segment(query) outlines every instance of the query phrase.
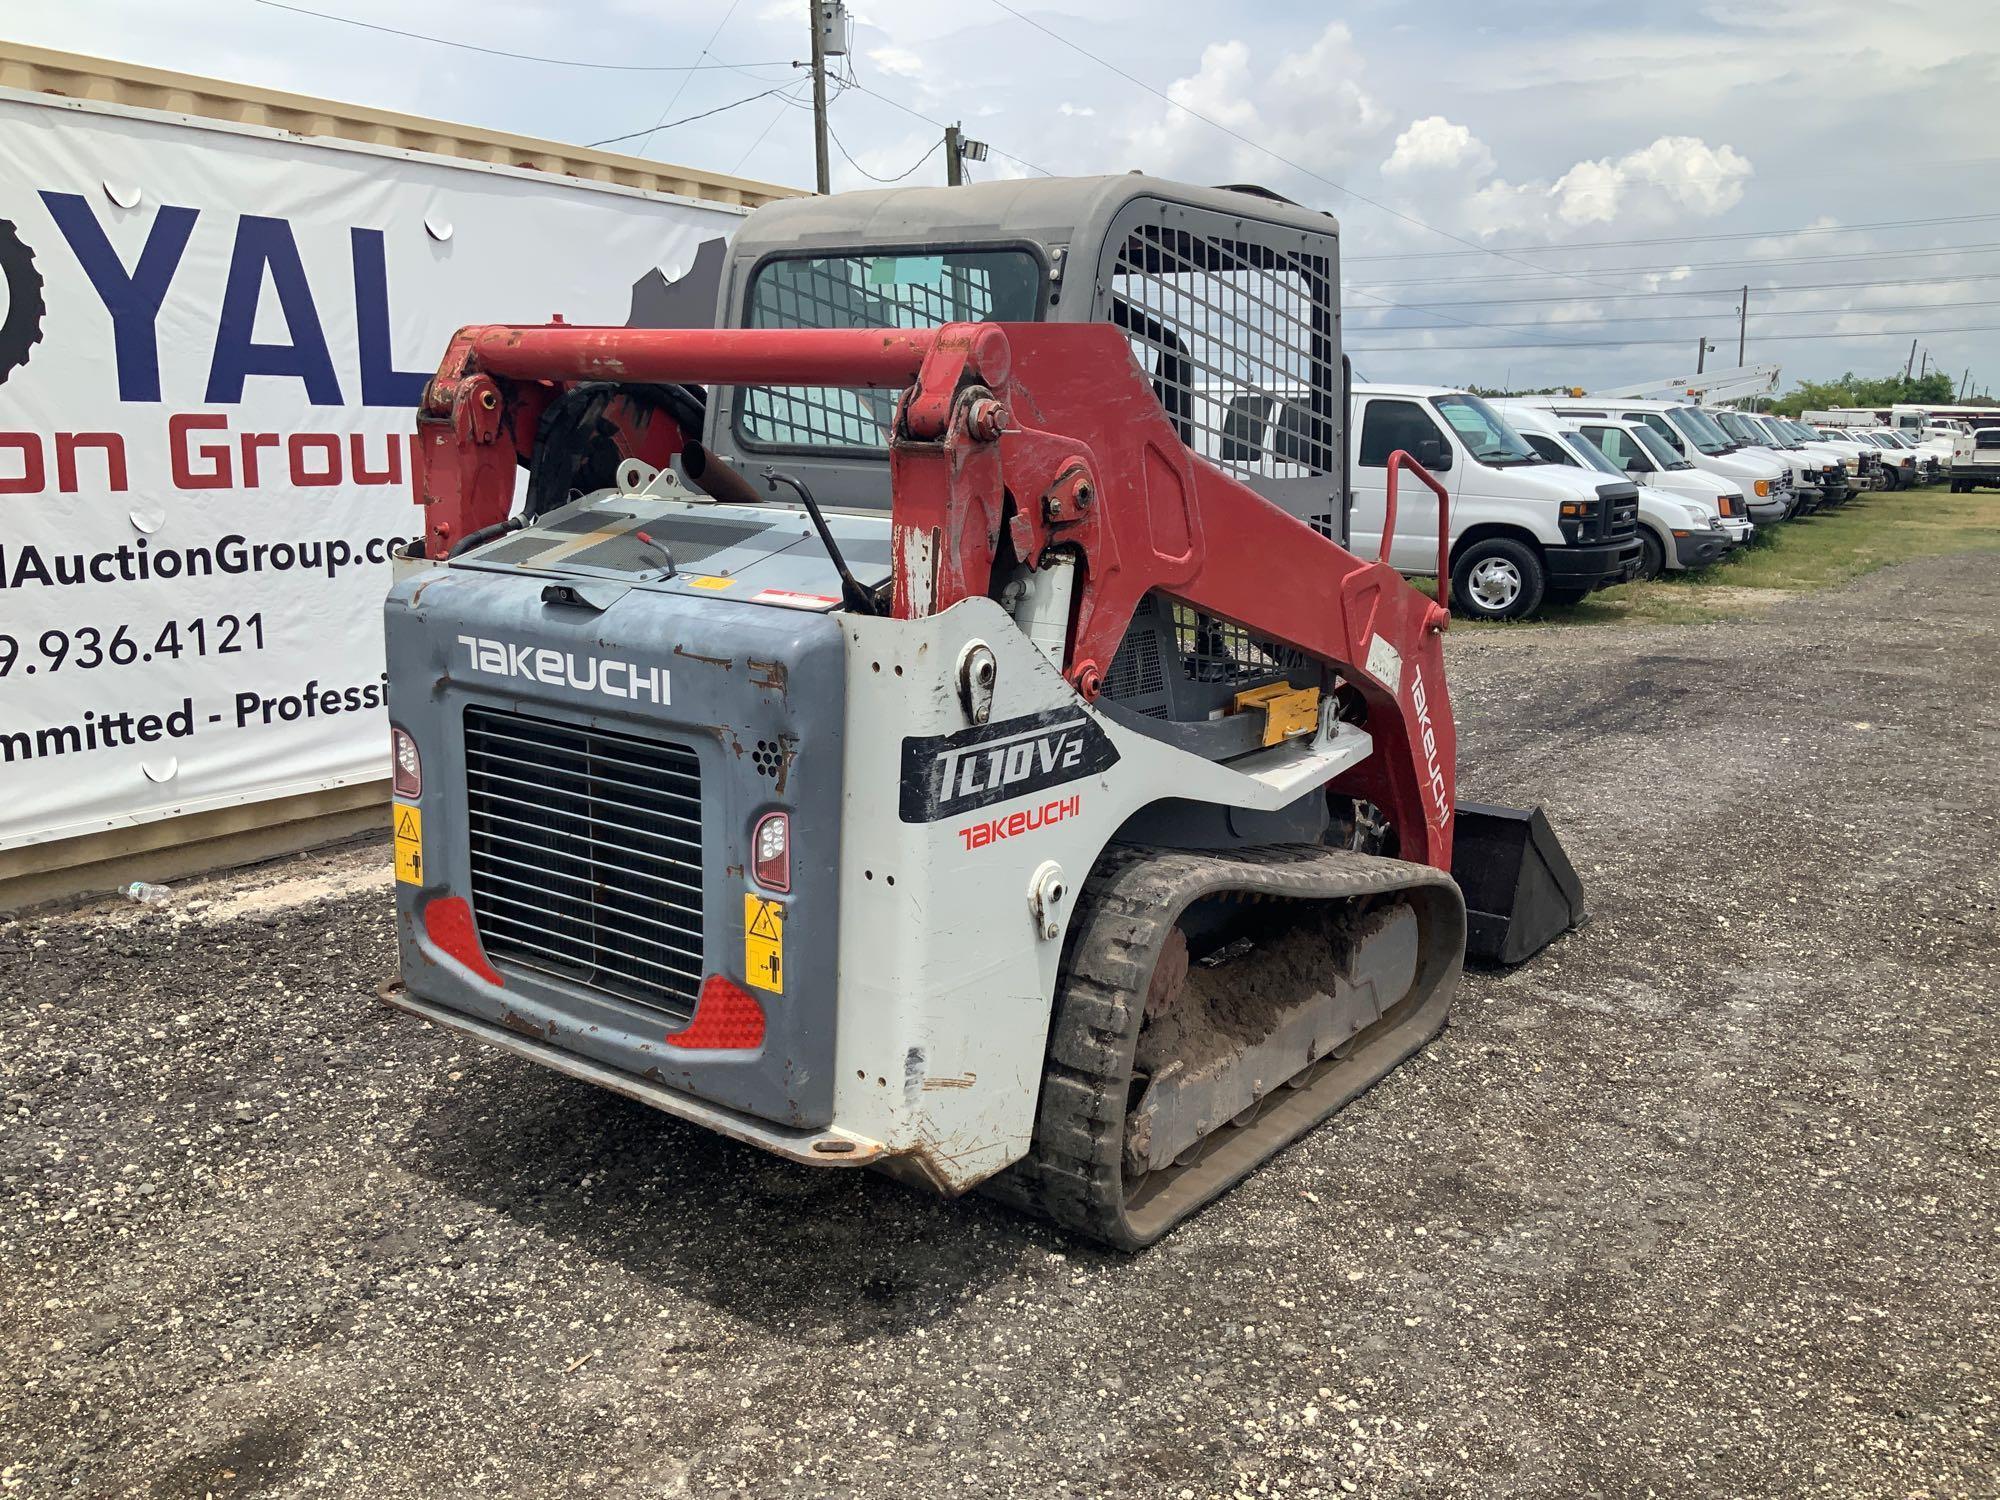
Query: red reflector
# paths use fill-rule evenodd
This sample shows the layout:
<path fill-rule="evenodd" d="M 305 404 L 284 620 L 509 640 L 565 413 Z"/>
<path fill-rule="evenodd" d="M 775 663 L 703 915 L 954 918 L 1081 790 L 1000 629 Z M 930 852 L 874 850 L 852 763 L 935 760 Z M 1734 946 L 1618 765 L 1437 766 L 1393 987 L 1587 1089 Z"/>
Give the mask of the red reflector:
<path fill-rule="evenodd" d="M 762 1045 L 766 1021 L 759 1001 L 743 987 L 722 975 L 710 975 L 703 984 L 692 1020 L 683 1030 L 665 1035 L 667 1044 L 681 1049 L 724 1050 L 753 1050 Z"/>
<path fill-rule="evenodd" d="M 477 932 L 470 906 L 464 898 L 450 896 L 433 899 L 424 908 L 425 932 L 438 948 L 492 985 L 503 986 L 504 981 L 485 956 Z"/>

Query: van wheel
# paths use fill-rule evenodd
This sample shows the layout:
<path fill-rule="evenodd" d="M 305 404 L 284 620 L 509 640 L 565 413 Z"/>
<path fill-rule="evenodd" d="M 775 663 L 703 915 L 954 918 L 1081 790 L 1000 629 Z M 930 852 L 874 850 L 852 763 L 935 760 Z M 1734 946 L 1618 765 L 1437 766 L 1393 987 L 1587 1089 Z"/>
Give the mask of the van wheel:
<path fill-rule="evenodd" d="M 1648 530 L 1642 528 L 1639 535 L 1641 546 L 1641 557 L 1637 578 L 1649 581 L 1659 578 L 1666 569 L 1666 560 L 1663 544 Z"/>
<path fill-rule="evenodd" d="M 1452 600 L 1462 614 L 1479 619 L 1518 619 L 1535 611 L 1544 596 L 1546 577 L 1541 559 L 1533 548 L 1508 538 L 1489 538 L 1466 547 L 1454 564 L 1452 575 Z"/>

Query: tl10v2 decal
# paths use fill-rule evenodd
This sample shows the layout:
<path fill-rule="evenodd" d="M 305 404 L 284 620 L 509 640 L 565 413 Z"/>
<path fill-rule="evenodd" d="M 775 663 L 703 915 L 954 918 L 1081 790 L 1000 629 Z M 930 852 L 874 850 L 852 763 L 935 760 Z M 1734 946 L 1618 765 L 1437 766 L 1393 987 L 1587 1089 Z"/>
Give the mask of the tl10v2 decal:
<path fill-rule="evenodd" d="M 899 815 L 905 823 L 928 823 L 1042 791 L 1106 770 L 1119 760 L 1118 751 L 1090 716 L 1074 708 L 1058 708 L 940 736 L 913 736 L 903 739 Z"/>

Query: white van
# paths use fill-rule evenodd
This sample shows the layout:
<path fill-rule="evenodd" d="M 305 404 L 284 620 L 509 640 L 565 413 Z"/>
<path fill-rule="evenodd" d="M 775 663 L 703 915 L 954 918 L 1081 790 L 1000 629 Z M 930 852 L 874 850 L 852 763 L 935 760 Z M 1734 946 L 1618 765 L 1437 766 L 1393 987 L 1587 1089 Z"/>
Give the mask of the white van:
<path fill-rule="evenodd" d="M 1483 399 L 1452 388 L 1417 385 L 1355 384 L 1350 415 L 1351 549 L 1362 558 L 1376 555 L 1383 530 L 1388 459 L 1397 450 L 1407 451 L 1443 483 L 1449 492 L 1451 600 L 1464 613 L 1477 618 L 1512 619 L 1532 613 L 1542 602 L 1575 603 L 1592 591 L 1632 578 L 1641 562 L 1637 486 L 1619 476 L 1550 465 Z M 1437 571 L 1437 503 L 1422 483 L 1406 475 L 1398 483 L 1398 513 L 1389 561 L 1405 574 L 1430 575 Z"/>
<path fill-rule="evenodd" d="M 1705 567 L 1719 560 L 1752 532 L 1738 489 L 1725 496 L 1713 476 L 1702 476 L 1642 425 L 1605 421 L 1585 424 L 1549 412 L 1501 400 L 1493 403 L 1539 454 L 1550 462 L 1629 478 L 1639 486 L 1639 512 L 1642 558 L 1638 577 L 1652 578 L 1666 572 Z M 1640 443 L 1641 432 L 1670 456 L 1678 468 L 1665 468 Z M 1724 518 L 1725 503 L 1741 518 L 1733 528 Z"/>
<path fill-rule="evenodd" d="M 1906 489 L 1922 481 L 1918 455 L 1895 441 L 1888 429 L 1842 426 L 1832 429 L 1858 441 L 1872 444 L 1878 450 L 1887 489 Z"/>
<path fill-rule="evenodd" d="M 1802 437 L 1787 431 L 1775 420 L 1758 413 L 1731 411 L 1735 423 L 1723 422 L 1720 412 L 1710 411 L 1711 415 L 1732 434 L 1747 442 L 1756 440 L 1764 447 L 1789 456 L 1808 470 L 1808 485 L 1817 489 L 1818 508 L 1829 508 L 1843 503 L 1850 494 L 1849 472 L 1842 456 L 1813 435 Z"/>
<path fill-rule="evenodd" d="M 1795 504 L 1787 466 L 1739 449 L 1736 444 L 1697 408 L 1683 403 L 1617 398 L 1527 396 L 1518 400 L 1577 420 L 1609 418 L 1645 424 L 1698 469 L 1736 483 L 1743 489 L 1752 519 L 1761 527 L 1785 519 Z"/>
<path fill-rule="evenodd" d="M 1728 408 L 1701 407 L 1700 412 L 1735 445 L 1737 451 L 1771 459 L 1783 466 L 1791 482 L 1794 496 L 1793 515 L 1808 514 L 1819 509 L 1823 501 L 1823 464 L 1776 441 L 1744 413 Z"/>
<path fill-rule="evenodd" d="M 1882 487 L 1880 452 L 1874 445 L 1862 442 L 1842 428 L 1816 429 L 1796 419 L 1772 415 L 1761 418 L 1804 443 L 1817 444 L 1837 456 L 1845 468 L 1850 489 L 1857 492 Z"/>

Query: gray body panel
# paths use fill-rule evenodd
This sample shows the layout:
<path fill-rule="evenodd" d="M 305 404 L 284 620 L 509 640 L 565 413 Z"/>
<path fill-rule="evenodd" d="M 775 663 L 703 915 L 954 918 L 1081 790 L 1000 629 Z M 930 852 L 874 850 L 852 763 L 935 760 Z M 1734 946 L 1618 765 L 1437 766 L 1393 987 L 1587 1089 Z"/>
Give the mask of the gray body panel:
<path fill-rule="evenodd" d="M 423 571 L 398 583 L 386 604 L 392 721 L 417 739 L 424 767 L 422 884 L 397 883 L 402 972 L 410 989 L 425 1001 L 542 1039 L 603 1064 L 790 1127 L 824 1127 L 832 1118 L 845 670 L 839 618 L 825 613 L 740 603 L 712 591 L 696 599 L 659 584 L 616 590 L 604 609 L 547 601 L 528 575 L 461 565 Z M 687 1050 L 665 1042 L 694 1009 L 687 996 L 637 1000 L 576 975 L 507 956 L 494 936 L 503 929 L 530 937 L 537 876 L 510 863 L 504 919 L 480 907 L 472 844 L 475 773 L 468 770 L 467 711 L 483 726 L 526 715 L 524 735 L 593 731 L 686 747 L 699 763 L 699 974 L 744 974 L 744 922 L 752 830 L 763 814 L 783 809 L 791 818 L 792 890 L 784 899 L 784 951 L 802 958 L 777 993 L 758 993 L 768 1028 L 758 1050 Z M 446 894 L 467 895 L 504 986 L 496 989 L 439 950 L 425 932 L 420 903 Z M 587 832 L 587 857 L 634 863 L 617 846 L 650 844 L 645 828 L 624 832 L 617 808 L 588 804 L 601 819 L 567 817 L 577 806 L 552 794 L 553 826 Z M 662 669 L 668 702 L 638 701 L 572 685 L 591 660 Z M 483 669 L 465 638 L 554 652 L 578 669 L 528 680 Z M 507 845 L 508 854 L 560 892 L 577 869 L 571 854 Z M 510 816 L 537 819 L 534 808 L 509 802 Z M 569 784 L 529 766 L 560 790 Z"/>

